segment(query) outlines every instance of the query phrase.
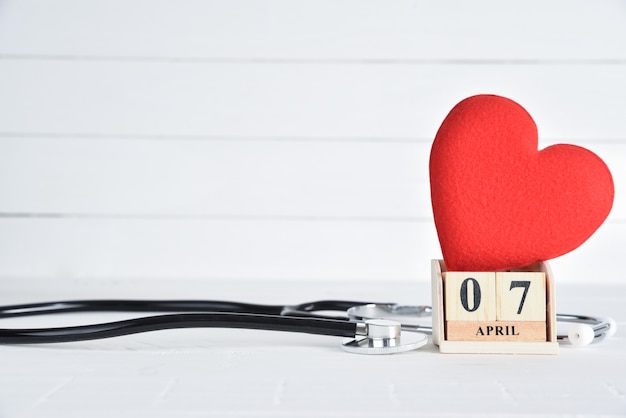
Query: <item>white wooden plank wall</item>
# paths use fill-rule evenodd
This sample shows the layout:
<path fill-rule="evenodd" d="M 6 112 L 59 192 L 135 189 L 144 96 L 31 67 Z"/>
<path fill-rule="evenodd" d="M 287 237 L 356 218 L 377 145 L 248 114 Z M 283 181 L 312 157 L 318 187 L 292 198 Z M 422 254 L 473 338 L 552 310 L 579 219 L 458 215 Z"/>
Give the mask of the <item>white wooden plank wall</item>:
<path fill-rule="evenodd" d="M 610 219 L 586 245 L 552 263 L 558 279 L 565 281 L 622 281 L 612 270 L 626 247 L 626 2 L 622 1 L 473 1 L 428 1 L 145 0 L 0 0 L 0 277 L 28 279 L 145 279 L 149 278 L 256 279 L 428 280 L 429 259 L 440 255 L 429 202 L 428 153 L 437 128 L 452 106 L 470 94 L 493 93 L 510 97 L 526 107 L 538 123 L 542 146 L 563 141 L 588 147 L 607 161 L 616 179 L 616 200 Z"/>

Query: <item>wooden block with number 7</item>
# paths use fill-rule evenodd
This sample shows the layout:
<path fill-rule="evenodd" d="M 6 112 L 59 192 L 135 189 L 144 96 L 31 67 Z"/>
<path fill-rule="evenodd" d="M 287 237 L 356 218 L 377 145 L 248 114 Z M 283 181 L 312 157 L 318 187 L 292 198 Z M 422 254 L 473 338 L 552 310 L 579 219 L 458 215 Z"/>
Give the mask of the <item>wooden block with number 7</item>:
<path fill-rule="evenodd" d="M 546 322 L 546 285 L 545 274 L 542 272 L 496 272 L 496 290 L 497 310 L 496 319 L 499 321 L 531 321 Z"/>

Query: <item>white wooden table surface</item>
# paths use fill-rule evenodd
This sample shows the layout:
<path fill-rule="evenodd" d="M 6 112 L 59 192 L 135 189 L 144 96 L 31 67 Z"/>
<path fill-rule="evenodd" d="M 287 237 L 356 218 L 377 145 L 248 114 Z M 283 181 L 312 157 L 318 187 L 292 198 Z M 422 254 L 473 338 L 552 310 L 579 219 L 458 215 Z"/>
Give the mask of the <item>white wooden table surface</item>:
<path fill-rule="evenodd" d="M 388 356 L 369 356 L 344 353 L 338 345 L 341 338 L 261 331 L 202 329 L 174 330 L 89 342 L 22 347 L 0 346 L 0 417 L 81 417 L 140 416 L 159 417 L 234 416 L 238 417 L 373 416 L 397 417 L 412 416 L 588 416 L 621 417 L 626 415 L 626 307 L 623 302 L 626 285 L 557 285 L 558 312 L 612 315 L 621 327 L 613 338 L 582 348 L 562 346 L 559 355 L 481 355 L 441 354 L 430 344 L 418 351 Z M 45 298 L 135 297 L 148 298 L 216 298 L 271 303 L 290 303 L 322 298 L 344 298 L 429 304 L 429 283 L 383 282 L 360 284 L 340 282 L 249 282 L 177 283 L 173 280 L 137 283 L 132 287 L 118 281 L 99 285 L 75 283 L 53 289 L 40 282 L 35 290 L 17 282 L 3 284 L 3 295 L 11 294 L 11 302 L 23 302 Z M 120 318 L 116 315 L 86 315 L 73 319 L 4 321 L 12 326 L 66 324 Z"/>
<path fill-rule="evenodd" d="M 540 147 L 565 142 L 587 147 L 604 159 L 613 173 L 616 191 L 614 207 L 606 223 L 580 248 L 553 261 L 559 311 L 613 316 L 624 327 L 626 289 L 620 267 L 626 245 L 626 9 L 625 1 L 540 0 L 440 0 L 0 0 L 0 304 L 82 298 L 203 298 L 287 304 L 325 297 L 429 304 L 430 258 L 441 258 L 430 205 L 428 158 L 435 132 L 450 109 L 463 98 L 480 93 L 502 94 L 522 104 L 538 123 Z M 626 416 L 626 345 L 622 329 L 612 340 L 583 349 L 562 348 L 560 356 L 497 356 L 439 355 L 433 347 L 393 357 L 361 357 L 341 352 L 336 338 L 231 330 L 184 330 L 57 346 L 0 347 L 0 417 L 204 416 Z M 85 316 L 79 322 L 113 317 Z M 27 321 L 2 321 L 17 326 Z M 27 324 L 50 325 L 35 319 Z"/>

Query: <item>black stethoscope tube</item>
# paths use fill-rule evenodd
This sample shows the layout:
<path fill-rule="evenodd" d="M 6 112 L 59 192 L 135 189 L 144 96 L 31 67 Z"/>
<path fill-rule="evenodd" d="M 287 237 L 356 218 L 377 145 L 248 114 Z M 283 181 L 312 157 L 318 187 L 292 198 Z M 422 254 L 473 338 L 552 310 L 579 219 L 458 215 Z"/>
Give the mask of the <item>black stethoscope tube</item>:
<path fill-rule="evenodd" d="M 107 338 L 160 330 L 187 328 L 232 328 L 296 332 L 332 336 L 353 337 L 356 332 L 356 324 L 345 320 L 293 317 L 276 315 L 222 312 L 211 313 L 193 313 L 162 315 L 97 324 L 52 328 L 30 329 L 0 329 L 0 344 L 35 344 L 72 342 Z"/>
<path fill-rule="evenodd" d="M 323 318 L 342 319 L 346 318 L 345 312 L 351 307 L 368 304 L 370 302 L 338 300 L 323 300 L 293 305 L 272 305 L 254 304 L 228 301 L 194 300 L 79 300 L 75 301 L 63 301 L 4 306 L 0 306 L 0 318 L 68 313 L 105 312 L 184 312 L 188 313 L 197 312 L 221 312 L 274 315 Z M 314 312 L 327 311 L 343 312 L 343 315 L 332 316 L 328 315 L 320 316 Z"/>
<path fill-rule="evenodd" d="M 76 301 L 64 301 L 4 306 L 0 307 L 0 318 L 68 313 L 105 312 L 184 312 L 188 313 L 197 312 L 231 312 L 255 314 L 280 315 L 286 307 L 279 305 L 269 305 L 253 304 L 225 301 L 171 300 L 78 300 Z"/>

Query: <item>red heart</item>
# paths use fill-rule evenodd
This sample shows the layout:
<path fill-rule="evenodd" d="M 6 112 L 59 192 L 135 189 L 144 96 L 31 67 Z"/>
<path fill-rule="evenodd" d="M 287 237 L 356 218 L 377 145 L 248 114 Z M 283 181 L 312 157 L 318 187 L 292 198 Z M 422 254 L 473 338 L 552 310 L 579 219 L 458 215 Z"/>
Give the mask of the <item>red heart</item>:
<path fill-rule="evenodd" d="M 495 271 L 521 267 L 560 256 L 576 248 L 589 238 L 608 216 L 613 203 L 614 187 L 609 169 L 601 159 L 589 150 L 573 145 L 559 144 L 538 151 L 538 138 L 536 124 L 523 107 L 507 98 L 491 95 L 478 95 L 463 100 L 453 108 L 441 125 L 433 144 L 430 157 L 431 196 L 434 218 L 445 263 L 449 270 L 466 271 Z"/>

